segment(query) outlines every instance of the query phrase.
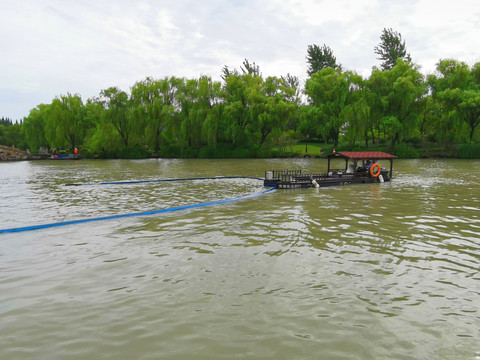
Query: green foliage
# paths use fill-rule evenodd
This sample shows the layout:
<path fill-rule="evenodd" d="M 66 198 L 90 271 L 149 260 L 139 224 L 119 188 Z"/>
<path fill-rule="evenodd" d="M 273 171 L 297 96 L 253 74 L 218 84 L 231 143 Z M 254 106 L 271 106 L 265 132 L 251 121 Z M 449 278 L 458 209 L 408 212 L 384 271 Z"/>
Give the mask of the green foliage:
<path fill-rule="evenodd" d="M 177 144 L 170 144 L 161 148 L 158 154 L 158 157 L 163 158 L 177 158 L 181 157 L 181 149 L 179 145 Z"/>
<path fill-rule="evenodd" d="M 116 87 L 112 87 L 101 91 L 101 96 L 103 101 L 103 105 L 105 110 L 102 114 L 104 121 L 112 125 L 116 129 L 117 133 L 121 138 L 124 146 L 128 148 L 132 140 L 140 131 L 141 125 L 138 121 L 136 121 L 132 107 L 132 102 L 128 95 L 128 94 Z"/>
<path fill-rule="evenodd" d="M 52 102 L 46 109 L 44 118 L 45 122 L 44 128 L 45 132 L 45 136 L 50 146 L 56 148 L 67 148 L 72 150 L 84 142 L 84 138 L 89 128 L 95 126 L 84 113 L 84 105 L 79 95 L 74 95 L 68 94 L 57 98 L 52 101 Z"/>
<path fill-rule="evenodd" d="M 360 151 L 365 149 L 362 146 L 362 145 L 355 143 L 341 143 L 343 144 L 339 144 L 336 146 L 329 146 L 327 149 L 327 153 L 331 153 L 335 149 L 336 152 L 343 151 Z"/>
<path fill-rule="evenodd" d="M 421 151 L 417 149 L 414 148 L 414 146 L 406 144 L 396 144 L 394 148 L 394 153 L 398 158 L 402 158 L 406 159 L 411 158 L 416 158 L 420 157 L 421 153 Z"/>
<path fill-rule="evenodd" d="M 245 59 L 241 68 L 242 73 L 245 75 L 260 76 L 260 77 L 263 75 L 261 75 L 259 66 L 254 63 L 256 62 L 251 63 L 246 59 Z"/>
<path fill-rule="evenodd" d="M 443 115 L 445 120 L 456 120 L 463 121 L 469 128 L 468 140 L 472 143 L 475 131 L 480 122 L 480 62 L 469 68 L 466 63 L 451 59 L 440 60 L 437 66 L 437 75 L 430 76 L 428 80 L 430 87 L 432 88 L 433 98 L 440 102 L 445 109 L 444 114 L 448 114 L 448 116 Z"/>
<path fill-rule="evenodd" d="M 201 148 L 196 157 L 201 158 L 255 158 L 261 156 L 261 152 L 259 146 L 248 146 L 236 147 L 231 144 L 225 143 L 221 143 L 216 146 L 205 146 Z"/>
<path fill-rule="evenodd" d="M 176 85 L 177 81 L 173 78 L 171 79 L 165 78 L 161 80 L 157 80 L 147 77 L 144 81 L 136 83 L 132 88 L 131 96 L 133 120 L 137 125 L 137 128 L 144 128 L 144 139 L 147 144 L 154 149 L 154 152 L 158 154 L 162 140 L 166 134 L 173 117 L 174 111 L 174 99 L 172 96 L 172 87 Z M 139 136 L 142 135 L 140 129 Z"/>
<path fill-rule="evenodd" d="M 391 29 L 384 28 L 382 32 L 381 38 L 381 43 L 374 48 L 374 52 L 379 55 L 378 59 L 382 61 L 381 68 L 383 70 L 391 70 L 397 64 L 397 60 L 401 59 L 407 62 L 411 62 L 410 54 L 407 54 L 405 44 L 405 40 L 402 40 L 401 34 Z"/>
<path fill-rule="evenodd" d="M 214 146 L 206 146 L 201 149 L 198 155 L 199 158 L 232 158 L 235 150 L 235 147 L 230 144 L 226 143 L 221 143 Z"/>
<path fill-rule="evenodd" d="M 324 44 L 321 48 L 316 44 L 307 46 L 307 54 L 306 58 L 308 67 L 307 72 L 309 76 L 323 69 L 330 67 L 334 69 L 340 68 L 341 70 L 341 65 L 337 64 L 336 59 L 331 48 Z"/>
<path fill-rule="evenodd" d="M 116 157 L 123 159 L 140 159 L 147 158 L 151 155 L 147 148 L 138 144 L 134 145 L 134 146 L 121 149 L 118 153 Z"/>
<path fill-rule="evenodd" d="M 16 123 L 17 124 L 4 125 L 0 124 L 0 144 L 8 146 L 12 146 L 23 149 L 26 148 L 26 140 L 24 135 L 22 132 L 20 124 Z"/>
<path fill-rule="evenodd" d="M 375 68 L 367 79 L 351 71 L 343 71 L 328 47 L 308 46 L 309 76 L 303 92 L 298 78 L 292 75 L 263 77 L 257 64 L 245 60 L 239 70 L 230 71 L 226 65 L 222 70 L 222 82 L 215 81 L 207 76 L 191 79 L 168 77 L 157 79 L 149 77 L 134 84 L 129 93 L 113 87 L 101 91 L 98 98 L 88 99 L 85 104 L 78 95 L 61 95 L 48 104 L 41 104 L 34 108 L 21 124 L 12 124 L 9 119 L 1 119 L 6 124 L 0 125 L 0 142 L 10 145 L 29 147 L 33 152 L 45 146 L 69 153 L 73 147 L 81 147 L 83 154 L 107 158 L 182 157 L 223 157 L 315 156 L 335 149 L 354 150 L 372 149 L 397 152 L 400 157 L 416 157 L 422 155 L 420 146 L 431 141 L 426 155 L 449 154 L 454 143 L 472 143 L 472 148 L 461 145 L 457 150 L 457 156 L 471 157 L 476 148 L 474 143 L 480 140 L 478 125 L 480 121 L 480 62 L 471 67 L 453 59 L 441 60 L 437 65 L 437 72 L 425 79 L 406 53 L 400 56 L 404 40 L 391 30 L 384 30 L 385 44 L 399 50 L 394 54 L 395 62 L 381 70 Z M 317 143 L 329 143 L 320 148 Z"/>
<path fill-rule="evenodd" d="M 478 144 L 461 144 L 457 145 L 456 150 L 456 155 L 458 158 L 469 159 L 480 159 L 480 144 L 476 143 Z"/>
<path fill-rule="evenodd" d="M 27 144 L 31 151 L 35 152 L 38 151 L 39 147 L 47 147 L 48 143 L 45 136 L 45 128 L 48 105 L 40 104 L 35 108 L 30 111 L 29 116 L 25 120 L 22 128 L 24 133 Z"/>
<path fill-rule="evenodd" d="M 419 119 L 421 118 L 421 101 L 426 92 L 423 76 L 419 71 L 418 67 L 399 58 L 396 65 L 390 70 L 381 71 L 377 69 L 373 71 L 368 83 L 371 94 L 369 101 L 371 108 L 371 113 L 374 117 L 372 126 L 377 127 L 377 137 L 382 130 L 385 137 L 390 140 L 392 150 L 398 141 L 410 137 L 417 127 Z"/>
<path fill-rule="evenodd" d="M 91 130 L 90 135 L 84 145 L 93 152 L 98 153 L 101 158 L 117 158 L 117 155 L 124 145 L 120 137 L 118 137 L 116 130 L 112 124 L 111 124 L 102 117 L 97 124 L 96 128 Z"/>
<path fill-rule="evenodd" d="M 363 116 L 369 109 L 361 109 L 360 99 L 357 95 L 361 88 L 362 78 L 356 74 L 349 72 L 342 72 L 340 68 L 334 69 L 330 67 L 319 71 L 315 73 L 306 81 L 305 92 L 309 97 L 311 106 L 305 114 L 306 118 L 309 123 L 308 127 L 309 131 L 314 130 L 315 133 L 322 134 L 324 138 L 333 140 L 334 144 L 338 144 L 341 129 L 348 125 L 347 121 L 355 121 L 357 116 Z"/>
<path fill-rule="evenodd" d="M 5 127 L 13 125 L 13 123 L 11 119 L 2 117 L 0 119 L 0 126 L 5 126 Z"/>

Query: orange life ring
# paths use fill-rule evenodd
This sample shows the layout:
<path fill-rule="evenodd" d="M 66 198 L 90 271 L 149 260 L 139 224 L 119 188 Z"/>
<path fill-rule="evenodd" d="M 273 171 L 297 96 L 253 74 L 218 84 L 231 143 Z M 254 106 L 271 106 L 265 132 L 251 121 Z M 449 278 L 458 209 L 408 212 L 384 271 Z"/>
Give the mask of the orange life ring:
<path fill-rule="evenodd" d="M 381 172 L 381 168 L 379 164 L 378 163 L 374 163 L 370 168 L 370 174 L 373 178 L 377 178 L 380 174 Z M 374 173 L 374 168 L 378 168 L 377 169 Z"/>

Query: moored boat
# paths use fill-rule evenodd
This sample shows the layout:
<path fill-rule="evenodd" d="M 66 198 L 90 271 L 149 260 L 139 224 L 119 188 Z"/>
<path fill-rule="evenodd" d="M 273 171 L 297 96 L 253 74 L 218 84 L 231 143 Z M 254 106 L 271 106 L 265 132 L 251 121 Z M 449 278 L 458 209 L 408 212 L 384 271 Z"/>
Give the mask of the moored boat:
<path fill-rule="evenodd" d="M 53 160 L 78 160 L 82 158 L 80 154 L 69 154 L 67 155 L 53 155 L 48 159 Z"/>
<path fill-rule="evenodd" d="M 390 181 L 393 176 L 393 161 L 397 156 L 382 152 L 348 152 L 344 151 L 336 152 L 327 155 L 328 164 L 326 173 L 322 174 L 305 174 L 300 170 L 274 170 L 265 172 L 264 186 L 275 186 L 280 189 L 289 188 L 324 187 L 324 186 L 345 185 L 359 183 L 369 183 Z M 388 161 L 389 167 L 384 166 Z M 339 161 L 341 165 L 338 165 Z"/>

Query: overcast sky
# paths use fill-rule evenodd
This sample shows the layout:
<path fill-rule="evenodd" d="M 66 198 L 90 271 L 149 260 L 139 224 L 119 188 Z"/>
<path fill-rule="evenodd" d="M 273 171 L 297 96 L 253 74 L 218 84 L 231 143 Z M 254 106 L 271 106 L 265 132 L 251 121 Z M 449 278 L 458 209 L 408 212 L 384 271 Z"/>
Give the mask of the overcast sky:
<path fill-rule="evenodd" d="M 117 86 L 127 92 L 134 83 L 147 77 L 160 78 L 171 76 L 195 78 L 205 74 L 219 81 L 222 67 L 239 68 L 245 58 L 259 65 L 263 76 L 298 75 L 302 81 L 306 78 L 306 53 L 308 44 L 328 45 L 345 70 L 353 70 L 366 77 L 370 75 L 372 66 L 379 65 L 374 49 L 384 28 L 390 28 L 401 33 L 414 62 L 421 66 L 423 74 L 432 73 L 439 59 L 454 58 L 472 65 L 480 60 L 480 0 L 474 0 L 237 0 L 0 0 L 0 116 L 16 120 L 28 116 L 30 110 L 41 103 L 49 103 L 58 95 L 79 93 L 84 101 L 99 94 L 102 89 Z"/>

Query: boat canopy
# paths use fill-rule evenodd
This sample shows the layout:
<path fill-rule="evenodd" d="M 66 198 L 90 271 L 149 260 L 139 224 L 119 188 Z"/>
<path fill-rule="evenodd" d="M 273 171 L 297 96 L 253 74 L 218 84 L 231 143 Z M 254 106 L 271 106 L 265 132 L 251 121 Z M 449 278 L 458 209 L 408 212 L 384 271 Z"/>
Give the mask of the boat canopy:
<path fill-rule="evenodd" d="M 341 170 L 347 173 L 353 173 L 355 178 L 357 176 L 357 172 L 354 170 L 358 168 L 359 162 L 365 163 L 365 162 L 370 160 L 374 161 L 383 160 L 389 160 L 390 164 L 389 174 L 389 178 L 393 178 L 393 161 L 397 156 L 382 152 L 377 151 L 365 152 L 355 152 L 341 151 L 339 152 L 334 152 L 328 155 L 327 156 L 328 162 L 327 173 L 330 173 L 332 171 L 331 164 L 332 159 L 345 159 L 345 167 Z M 349 162 L 353 162 L 350 168 L 349 166 Z"/>
<path fill-rule="evenodd" d="M 355 160 L 368 160 L 373 159 L 378 160 L 395 159 L 397 156 L 382 152 L 375 151 L 367 152 L 355 152 L 342 151 L 338 152 L 334 152 L 326 156 L 329 158 L 337 158 L 335 157 Z"/>

